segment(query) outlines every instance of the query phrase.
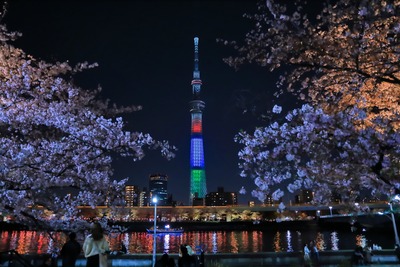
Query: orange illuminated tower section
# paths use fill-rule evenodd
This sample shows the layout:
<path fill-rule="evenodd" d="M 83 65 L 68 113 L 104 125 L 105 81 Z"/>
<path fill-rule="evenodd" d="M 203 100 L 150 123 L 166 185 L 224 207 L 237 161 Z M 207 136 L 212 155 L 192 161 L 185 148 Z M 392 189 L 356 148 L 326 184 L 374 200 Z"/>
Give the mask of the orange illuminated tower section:
<path fill-rule="evenodd" d="M 203 139 L 202 132 L 202 112 L 205 107 L 205 103 L 200 99 L 200 95 L 202 82 L 200 78 L 199 63 L 199 57 L 198 59 L 199 51 L 198 47 L 199 41 L 199 37 L 194 37 L 194 64 L 193 79 L 191 83 L 192 87 L 193 100 L 190 101 L 191 125 L 190 171 L 190 204 L 193 204 L 193 198 L 204 198 L 207 193 L 206 182 L 204 159 Z"/>

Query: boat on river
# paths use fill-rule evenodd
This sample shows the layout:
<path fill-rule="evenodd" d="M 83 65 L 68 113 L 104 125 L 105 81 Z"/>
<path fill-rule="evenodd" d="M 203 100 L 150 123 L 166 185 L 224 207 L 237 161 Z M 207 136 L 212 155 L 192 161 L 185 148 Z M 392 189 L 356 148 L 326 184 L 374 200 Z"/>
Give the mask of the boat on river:
<path fill-rule="evenodd" d="M 158 234 L 180 234 L 184 232 L 184 229 L 182 228 L 171 228 L 170 225 L 166 224 L 164 228 L 158 228 L 157 226 L 155 233 Z M 150 228 L 146 228 L 147 233 L 152 234 L 154 234 L 154 228 L 152 227 Z"/>

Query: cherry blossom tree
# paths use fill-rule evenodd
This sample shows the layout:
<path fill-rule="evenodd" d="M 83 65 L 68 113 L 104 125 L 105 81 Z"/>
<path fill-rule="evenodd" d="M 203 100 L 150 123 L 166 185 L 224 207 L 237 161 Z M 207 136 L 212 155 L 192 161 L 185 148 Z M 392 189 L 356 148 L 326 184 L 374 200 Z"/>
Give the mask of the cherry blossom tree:
<path fill-rule="evenodd" d="M 0 25 L 0 199 L 0 213 L 11 215 L 19 222 L 41 228 L 67 229 L 79 225 L 78 206 L 87 205 L 94 207 L 100 204 L 114 206 L 121 198 L 125 180 L 116 181 L 112 179 L 112 156 L 117 155 L 139 160 L 143 157 L 145 149 L 158 148 L 165 157 L 172 157 L 174 148 L 169 146 L 167 141 L 155 141 L 149 134 L 125 131 L 122 113 L 138 110 L 141 107 L 122 107 L 110 106 L 108 102 L 98 99 L 99 89 L 90 91 L 84 90 L 73 84 L 72 79 L 75 73 L 94 67 L 97 64 L 82 63 L 72 67 L 66 62 L 49 63 L 35 58 L 10 44 L 20 33 L 9 32 L 4 25 Z"/>
<path fill-rule="evenodd" d="M 400 111 L 398 101 L 400 97 L 400 65 L 399 61 L 400 55 L 399 45 L 400 31 L 400 4 L 398 0 L 381 1 L 377 0 L 347 1 L 349 0 L 326 1 L 321 13 L 312 19 L 308 19 L 306 11 L 310 11 L 315 5 L 315 1 L 305 7 L 300 5 L 301 1 L 296 1 L 291 10 L 283 5 L 277 4 L 272 0 L 266 0 L 265 4 L 259 6 L 260 14 L 247 16 L 256 22 L 255 28 L 247 34 L 244 45 L 240 46 L 235 42 L 224 42 L 235 46 L 240 56 L 227 58 L 226 62 L 236 67 L 246 62 L 254 62 L 266 67 L 271 71 L 279 70 L 283 72 L 278 81 L 278 96 L 284 88 L 298 95 L 301 99 L 315 104 L 319 104 L 328 111 L 337 110 L 344 110 L 351 106 L 355 106 L 366 111 L 367 115 L 365 123 L 377 116 L 384 116 L 389 119 L 391 123 L 399 127 L 398 115 Z"/>
<path fill-rule="evenodd" d="M 400 133 L 392 128 L 383 133 L 372 127 L 358 128 L 355 123 L 360 113 L 355 110 L 352 117 L 346 112 L 339 112 L 332 114 L 327 114 L 321 109 L 316 109 L 309 105 L 304 106 L 289 112 L 282 123 L 275 122 L 266 127 L 259 127 L 251 134 L 242 131 L 236 138 L 245 147 L 238 153 L 241 160 L 242 176 L 249 176 L 254 179 L 257 189 L 253 190 L 252 195 L 263 201 L 268 193 L 272 193 L 273 199 L 279 200 L 286 192 L 295 193 L 302 189 L 313 189 L 315 203 L 329 203 L 333 195 L 339 194 L 345 203 L 354 203 L 363 191 L 368 191 L 374 196 L 379 197 L 383 194 L 389 195 L 394 188 L 400 188 Z M 282 189 L 282 185 L 286 185 L 286 190 Z"/>
<path fill-rule="evenodd" d="M 247 62 L 256 63 L 272 71 L 280 71 L 276 96 L 280 96 L 285 89 L 295 94 L 307 105 L 288 113 L 284 121 L 277 121 L 266 127 L 258 127 L 252 135 L 242 131 L 236 139 L 245 146 L 238 154 L 241 161 L 242 175 L 253 177 L 257 188 L 252 194 L 262 200 L 271 192 L 275 200 L 284 195 L 283 184 L 291 192 L 302 189 L 314 189 L 316 202 L 329 202 L 332 192 L 340 194 L 345 201 L 353 202 L 364 190 L 371 191 L 373 195 L 388 194 L 400 188 L 399 152 L 400 102 L 400 47 L 399 43 L 400 29 L 400 0 L 381 1 L 375 0 L 350 1 L 346 0 L 324 1 L 320 11 L 314 9 L 315 3 L 303 6 L 301 1 L 291 1 L 290 7 L 271 0 L 267 0 L 259 5 L 259 14 L 246 16 L 255 21 L 255 27 L 247 34 L 243 45 L 233 42 L 223 41 L 228 45 L 233 45 L 239 56 L 227 58 L 226 62 L 235 67 Z M 279 113 L 282 109 L 276 105 L 274 112 Z M 309 14 L 316 14 L 315 18 L 309 18 Z"/>

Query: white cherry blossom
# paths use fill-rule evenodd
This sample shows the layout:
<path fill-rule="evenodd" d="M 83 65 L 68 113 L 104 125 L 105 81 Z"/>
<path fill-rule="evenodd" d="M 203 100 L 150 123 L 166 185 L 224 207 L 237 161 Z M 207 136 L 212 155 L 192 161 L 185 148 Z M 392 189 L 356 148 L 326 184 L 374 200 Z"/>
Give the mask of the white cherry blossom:
<path fill-rule="evenodd" d="M 87 205 L 94 207 L 100 204 L 114 205 L 120 201 L 126 179 L 113 180 L 112 157 L 118 155 L 138 160 L 144 156 L 145 149 L 159 148 L 163 155 L 170 158 L 174 149 L 165 141 L 156 141 L 147 133 L 124 131 L 124 122 L 119 114 L 140 109 L 140 107 L 110 107 L 108 102 L 96 98 L 100 88 L 88 91 L 74 85 L 70 79 L 75 73 L 97 66 L 94 64 L 82 63 L 72 67 L 66 62 L 49 63 L 39 60 L 8 43 L 20 34 L 8 32 L 4 25 L 0 25 L 0 180 L 0 213 L 13 216 L 19 222 L 41 228 L 69 229 L 81 225 L 78 206 Z M 47 220 L 47 214 L 53 214 L 53 220 Z"/>

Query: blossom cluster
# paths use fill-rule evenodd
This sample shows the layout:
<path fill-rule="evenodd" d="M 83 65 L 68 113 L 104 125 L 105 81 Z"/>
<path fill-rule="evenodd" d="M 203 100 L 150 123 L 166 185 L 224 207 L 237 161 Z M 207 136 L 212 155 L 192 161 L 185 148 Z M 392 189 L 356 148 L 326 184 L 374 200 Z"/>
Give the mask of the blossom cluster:
<path fill-rule="evenodd" d="M 144 156 L 145 149 L 158 148 L 165 157 L 172 157 L 174 148 L 165 141 L 156 141 L 147 133 L 124 131 L 124 120 L 118 115 L 123 112 L 135 110 L 139 107 L 118 108 L 109 106 L 107 102 L 97 98 L 98 90 L 87 91 L 74 85 L 69 77 L 76 73 L 97 66 L 94 64 L 82 63 L 72 67 L 66 62 L 48 63 L 37 59 L 8 43 L 16 34 L 9 33 L 3 24 L 0 28 L 0 196 L 0 212 L 13 216 L 18 222 L 34 224 L 38 227 L 58 227 L 63 228 L 74 227 L 70 222 L 77 224 L 79 219 L 77 207 L 84 205 L 94 206 L 105 203 L 109 205 L 122 204 L 121 200 L 125 179 L 113 180 L 112 162 L 114 154 L 138 160 Z"/>
<path fill-rule="evenodd" d="M 263 201 L 268 194 L 278 201 L 285 193 L 282 185 L 286 185 L 286 192 L 299 193 L 302 189 L 315 191 L 314 199 L 315 203 L 329 203 L 334 195 L 340 195 L 344 202 L 353 202 L 366 189 L 373 195 L 389 194 L 393 188 L 400 189 L 400 183 L 398 176 L 400 169 L 400 133 L 386 125 L 386 131 L 382 132 L 373 127 L 358 128 L 356 124 L 357 118 L 345 112 L 330 114 L 306 104 L 299 108 L 289 112 L 284 122 L 279 123 L 275 122 L 266 127 L 258 127 L 252 134 L 244 132 L 239 133 L 235 140 L 244 146 L 238 154 L 241 161 L 239 165 L 242 170 L 242 176 L 254 179 L 257 189 L 251 193 Z M 380 124 L 376 120 L 374 124 Z"/>
<path fill-rule="evenodd" d="M 272 72 L 279 71 L 276 96 L 281 96 L 285 90 L 297 96 L 305 105 L 288 113 L 283 121 L 273 122 L 266 127 L 259 127 L 251 134 L 245 132 L 239 133 L 236 140 L 244 146 L 239 153 L 242 175 L 252 177 L 257 185 L 252 194 L 262 200 L 270 193 L 276 199 L 282 197 L 284 186 L 290 192 L 297 192 L 301 189 L 314 189 L 316 202 L 329 202 L 332 195 L 340 195 L 343 201 L 353 202 L 364 190 L 374 195 L 386 194 L 400 189 L 399 179 L 400 79 L 400 0 L 322 1 L 320 10 L 315 9 L 315 3 L 295 0 L 285 4 L 280 1 L 267 0 L 259 3 L 258 14 L 245 16 L 254 22 L 254 28 L 247 34 L 242 45 L 235 41 L 223 41 L 227 45 L 232 45 L 239 54 L 235 57 L 226 58 L 226 62 L 235 68 L 245 63 L 256 63 Z M 279 114 L 282 109 L 274 105 L 273 114 Z"/>

